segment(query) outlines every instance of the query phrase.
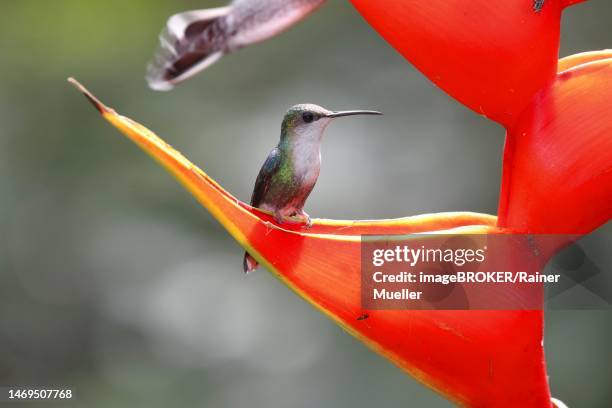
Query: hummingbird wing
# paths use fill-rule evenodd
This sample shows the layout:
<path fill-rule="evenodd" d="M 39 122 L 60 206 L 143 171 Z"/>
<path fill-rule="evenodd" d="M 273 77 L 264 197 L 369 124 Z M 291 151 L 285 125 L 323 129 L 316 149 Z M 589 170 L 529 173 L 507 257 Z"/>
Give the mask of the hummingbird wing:
<path fill-rule="evenodd" d="M 168 21 L 166 28 L 160 36 L 160 47 L 147 69 L 146 80 L 151 88 L 157 90 L 170 90 L 178 83 L 184 81 L 218 61 L 225 54 L 255 43 L 266 40 L 284 31 L 309 15 L 327 0 L 234 0 L 228 7 L 190 11 L 173 15 Z"/>
<path fill-rule="evenodd" d="M 232 4 L 232 16 L 236 22 L 234 32 L 229 45 L 232 50 L 240 48 L 269 39 L 283 32 L 308 16 L 327 1 L 325 0 L 234 0 Z"/>
<path fill-rule="evenodd" d="M 224 36 L 221 19 L 231 12 L 231 7 L 216 8 L 201 10 L 194 10 L 176 14 L 169 18 L 166 27 L 159 36 L 160 45 L 153 59 L 147 67 L 146 79 L 150 87 L 155 90 L 171 90 L 175 84 L 188 78 L 216 62 L 223 54 Z M 206 39 L 205 45 L 199 44 Z"/>
<path fill-rule="evenodd" d="M 277 146 L 271 151 L 259 172 L 255 184 L 251 199 L 251 205 L 254 207 L 259 207 L 270 188 L 275 175 L 279 170 L 281 162 L 281 153 Z"/>

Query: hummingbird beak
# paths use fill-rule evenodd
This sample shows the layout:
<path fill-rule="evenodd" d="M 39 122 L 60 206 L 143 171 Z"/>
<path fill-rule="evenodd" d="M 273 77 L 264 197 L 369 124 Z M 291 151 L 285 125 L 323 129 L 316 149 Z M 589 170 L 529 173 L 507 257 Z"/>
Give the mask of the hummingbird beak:
<path fill-rule="evenodd" d="M 335 118 L 347 116 L 360 115 L 382 115 L 382 113 L 377 111 L 365 110 L 352 110 L 348 111 L 339 111 L 328 114 L 324 117 L 331 118 Z"/>

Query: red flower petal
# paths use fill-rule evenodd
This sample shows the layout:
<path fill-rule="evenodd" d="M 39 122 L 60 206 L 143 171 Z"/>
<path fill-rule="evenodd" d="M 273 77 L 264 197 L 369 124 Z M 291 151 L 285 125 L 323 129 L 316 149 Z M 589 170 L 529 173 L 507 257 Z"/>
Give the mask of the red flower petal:
<path fill-rule="evenodd" d="M 560 67 L 567 69 L 558 74 L 554 83 L 537 93 L 532 102 L 516 124 L 509 129 L 505 152 L 503 181 L 499 213 L 499 225 L 519 231 L 551 233 L 588 233 L 609 220 L 612 215 L 612 59 L 597 59 L 607 56 L 609 52 L 577 55 L 561 62 Z"/>
<path fill-rule="evenodd" d="M 556 71 L 558 55 L 560 15 L 563 7 L 560 0 L 546 0 L 542 9 L 538 12 L 534 10 L 533 2 L 529 0 L 508 0 L 500 1 L 478 0 L 390 0 L 384 1 L 352 0 L 353 4 L 371 25 L 406 58 L 435 83 L 452 96 L 475 111 L 505 125 L 511 124 L 530 101 L 534 93 L 553 77 Z"/>
<path fill-rule="evenodd" d="M 106 107 L 84 89 L 80 87 L 104 118 L 157 160 L 185 186 L 237 240 L 286 284 L 349 332 L 423 382 L 457 403 L 475 407 L 539 407 L 550 406 L 542 343 L 542 311 L 368 311 L 369 319 L 358 320 L 363 314 L 360 296 L 360 234 L 410 233 L 428 231 L 444 233 L 441 229 L 452 228 L 463 233 L 505 233 L 495 226 L 495 217 L 470 213 L 437 214 L 394 220 L 372 221 L 340 221 L 316 220 L 311 230 L 274 224 L 269 216 L 238 201 L 202 171 L 146 128 Z"/>

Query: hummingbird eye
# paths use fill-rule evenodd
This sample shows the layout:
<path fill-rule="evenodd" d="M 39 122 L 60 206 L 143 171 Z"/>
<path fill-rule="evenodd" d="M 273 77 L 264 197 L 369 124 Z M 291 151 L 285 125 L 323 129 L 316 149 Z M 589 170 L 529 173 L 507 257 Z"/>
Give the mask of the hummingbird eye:
<path fill-rule="evenodd" d="M 315 118 L 313 113 L 311 112 L 305 112 L 302 114 L 302 118 L 305 123 L 309 123 L 313 122 Z"/>

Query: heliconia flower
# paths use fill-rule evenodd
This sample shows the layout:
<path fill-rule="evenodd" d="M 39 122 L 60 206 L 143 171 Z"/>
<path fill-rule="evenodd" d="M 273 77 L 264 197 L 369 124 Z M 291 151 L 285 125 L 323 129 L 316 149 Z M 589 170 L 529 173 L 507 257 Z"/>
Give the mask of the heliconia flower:
<path fill-rule="evenodd" d="M 464 322 L 470 313 L 439 313 L 434 325 L 428 313 L 370 312 L 371 318 L 364 321 L 357 320 L 363 313 L 360 303 L 360 233 L 405 234 L 416 232 L 456 229 L 466 232 L 485 233 L 496 231 L 496 217 L 469 213 L 441 214 L 380 221 L 337 221 L 315 220 L 311 229 L 306 232 L 300 227 L 286 224 L 281 227 L 274 224 L 272 217 L 237 200 L 201 170 L 146 128 L 106 107 L 83 88 L 80 88 L 106 119 L 172 173 L 251 254 L 290 287 L 350 332 L 417 377 L 439 389 L 449 388 L 448 394 L 459 393 L 446 381 L 469 374 L 479 363 L 462 366 L 455 363 L 466 355 L 472 355 L 476 347 L 480 353 L 486 350 L 473 340 L 472 331 L 481 332 L 485 340 L 506 329 L 511 330 L 520 322 L 515 318 L 494 324 L 494 319 L 489 322 L 487 331 L 483 333 L 479 328 L 483 321 L 472 327 Z M 445 354 L 445 363 L 439 369 L 440 373 L 431 373 L 427 359 Z M 453 350 L 445 346 L 451 336 L 463 346 Z M 507 380 L 495 366 L 495 380 L 502 382 Z M 510 353 L 502 358 L 507 362 L 494 364 L 509 365 L 515 357 Z M 503 353 L 491 349 L 486 354 L 490 360 Z M 531 343 L 514 337 L 514 344 Z M 487 374 L 490 362 L 480 368 Z M 532 323 L 537 327 L 539 320 L 536 313 Z M 444 366 L 456 368 L 447 371 Z M 419 366 L 413 360 L 421 360 Z"/>
<path fill-rule="evenodd" d="M 542 336 L 542 314 L 538 311 L 404 311 L 398 310 L 368 311 L 368 320 L 359 320 L 364 313 L 361 306 L 360 287 L 360 234 L 406 234 L 419 232 L 492 234 L 506 232 L 496 225 L 496 217 L 472 213 L 452 213 L 427 215 L 394 220 L 368 221 L 347 221 L 315 220 L 312 229 L 305 231 L 300 226 L 274 225 L 272 217 L 237 200 L 201 170 L 146 128 L 108 108 L 81 87 L 84 93 L 105 118 L 171 172 L 251 254 L 290 287 L 352 334 L 417 378 L 453 400 L 466 405 L 479 406 L 489 401 L 506 401 L 509 406 L 540 406 L 549 399 L 543 361 Z"/>
<path fill-rule="evenodd" d="M 500 1 L 478 0 L 388 0 L 384 1 L 350 0 L 369 23 L 394 47 L 407 59 L 437 85 L 456 99 L 477 112 L 505 125 L 510 125 L 531 100 L 533 95 L 556 73 L 559 44 L 560 19 L 563 8 L 580 1 L 546 0 L 508 0 Z"/>
<path fill-rule="evenodd" d="M 364 221 L 315 220 L 311 230 L 289 224 L 277 225 L 271 216 L 236 199 L 191 162 L 143 126 L 106 107 L 77 83 L 104 118 L 159 162 L 189 190 L 245 249 L 282 281 L 349 332 L 431 388 L 460 405 L 472 407 L 552 407 L 543 354 L 543 311 L 446 311 L 362 310 L 360 291 L 360 235 L 408 234 L 413 233 L 447 234 L 452 233 L 495 234 L 522 232 L 585 234 L 608 220 L 611 214 L 612 192 L 612 62 L 609 51 L 580 54 L 557 61 L 560 14 L 563 8 L 578 1 L 549 0 L 534 2 L 519 0 L 493 2 L 482 0 L 391 0 L 383 2 L 352 0 L 369 22 L 409 60 L 448 93 L 476 111 L 501 123 L 509 130 L 504 161 L 499 217 L 472 213 L 431 214 L 394 220 Z"/>
<path fill-rule="evenodd" d="M 588 233 L 612 218 L 612 54 L 609 50 L 600 52 L 580 54 L 561 60 L 559 64 L 561 70 L 552 83 L 540 90 L 515 124 L 509 128 L 504 157 L 504 170 L 499 213 L 499 225 L 518 231 L 536 233 Z"/>

